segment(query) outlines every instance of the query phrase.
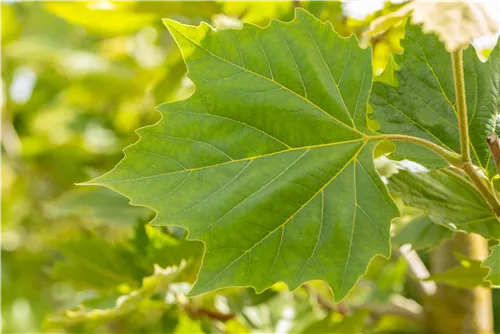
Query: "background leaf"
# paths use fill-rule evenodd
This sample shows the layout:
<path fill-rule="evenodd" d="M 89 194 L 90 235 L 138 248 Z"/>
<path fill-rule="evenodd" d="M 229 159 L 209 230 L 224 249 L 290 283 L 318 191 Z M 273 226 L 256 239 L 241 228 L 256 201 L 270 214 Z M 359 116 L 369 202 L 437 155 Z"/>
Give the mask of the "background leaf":
<path fill-rule="evenodd" d="M 406 205 L 420 209 L 434 222 L 453 230 L 460 230 L 479 234 L 487 238 L 500 238 L 500 224 L 487 205 L 482 197 L 469 181 L 450 170 L 443 169 L 428 172 L 412 173 L 403 169 L 389 178 L 389 187 L 390 191 L 400 197 Z"/>
<path fill-rule="evenodd" d="M 485 279 L 488 281 L 490 281 L 493 286 L 498 287 L 500 286 L 500 244 L 495 246 L 491 247 L 491 252 L 487 259 L 482 263 L 483 267 L 489 268 L 489 272 Z"/>
<path fill-rule="evenodd" d="M 451 238 L 454 233 L 449 229 L 433 222 L 427 215 L 422 215 L 415 218 L 395 233 L 395 236 L 391 239 L 393 243 L 399 246 L 406 244 L 410 244 L 413 249 L 418 250 L 438 247 L 443 242 Z"/>
<path fill-rule="evenodd" d="M 486 286 L 490 285 L 484 281 L 487 274 L 487 269 L 481 267 L 481 261 L 471 259 L 461 254 L 456 253 L 457 260 L 460 262 L 460 266 L 453 267 L 444 272 L 430 275 L 426 280 L 429 281 L 433 281 L 446 284 L 461 289 L 471 289 L 480 286 Z"/>

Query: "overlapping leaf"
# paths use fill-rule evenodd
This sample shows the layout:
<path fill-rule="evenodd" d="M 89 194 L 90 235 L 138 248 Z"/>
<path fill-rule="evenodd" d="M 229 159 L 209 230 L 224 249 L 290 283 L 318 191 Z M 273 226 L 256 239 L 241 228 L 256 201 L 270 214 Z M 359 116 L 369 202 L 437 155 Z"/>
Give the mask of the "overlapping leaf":
<path fill-rule="evenodd" d="M 406 205 L 421 209 L 434 222 L 454 230 L 462 230 L 468 232 L 480 234 L 486 238 L 500 238 L 500 224 L 484 200 L 471 183 L 464 178 L 449 170 L 443 169 L 429 172 L 413 173 L 403 170 L 389 178 L 389 188 L 392 192 L 401 197 Z"/>
<path fill-rule="evenodd" d="M 392 239 L 393 243 L 399 246 L 406 244 L 411 244 L 412 248 L 416 250 L 432 248 L 436 247 L 446 240 L 451 238 L 453 234 L 451 230 L 433 222 L 427 215 L 423 215 L 416 218 L 410 222 L 399 231 L 396 234 Z"/>
<path fill-rule="evenodd" d="M 442 43 L 432 34 L 424 34 L 419 26 L 407 25 L 405 38 L 402 42 L 404 53 L 395 57 L 400 67 L 396 74 L 399 85 L 395 87 L 380 83 L 374 83 L 370 103 L 374 109 L 374 118 L 381 124 L 381 133 L 398 133 L 423 138 L 459 153 L 459 135 L 456 115 L 454 85 L 451 60 Z M 497 45 L 485 64 L 480 61 L 471 46 L 464 51 L 464 71 L 467 99 L 471 153 L 476 164 L 488 171 L 495 169 L 485 139 L 488 134 L 496 130 L 498 112 L 500 105 L 500 46 Z M 433 153 L 409 143 L 397 143 L 396 156 L 410 159 L 431 167 L 441 167 L 446 164 Z"/>
<path fill-rule="evenodd" d="M 278 281 L 284 281 L 293 289 L 310 279 L 322 279 L 329 283 L 338 299 L 345 297 L 375 254 L 389 254 L 389 224 L 398 212 L 373 166 L 372 155 L 377 142 L 367 141 L 365 111 L 371 84 L 371 58 L 369 49 L 361 50 L 355 37 L 340 38 L 328 23 L 321 23 L 305 11 L 298 9 L 295 20 L 289 23 L 274 21 L 265 29 L 245 24 L 242 30 L 215 31 L 205 23 L 197 27 L 183 25 L 170 20 L 164 21 L 183 52 L 196 92 L 187 100 L 159 106 L 163 119 L 156 125 L 138 130 L 142 140 L 125 150 L 126 157 L 114 170 L 91 183 L 105 185 L 130 197 L 135 204 L 149 206 L 159 213 L 153 223 L 184 226 L 189 232 L 189 238 L 203 240 L 206 246 L 204 261 L 192 293 L 197 294 L 228 286 L 252 286 L 261 291 Z"/>
<path fill-rule="evenodd" d="M 488 269 L 481 267 L 481 262 L 470 258 L 460 253 L 454 253 L 455 256 L 460 264 L 460 265 L 452 267 L 443 272 L 430 275 L 426 280 L 443 283 L 461 289 L 471 289 L 480 286 L 489 286 L 489 284 L 484 280 L 488 273 Z"/>
<path fill-rule="evenodd" d="M 489 272 L 486 278 L 487 281 L 490 281 L 491 285 L 495 287 L 500 287 L 500 244 L 495 246 L 491 247 L 491 252 L 487 259 L 482 263 L 483 267 L 489 268 Z"/>

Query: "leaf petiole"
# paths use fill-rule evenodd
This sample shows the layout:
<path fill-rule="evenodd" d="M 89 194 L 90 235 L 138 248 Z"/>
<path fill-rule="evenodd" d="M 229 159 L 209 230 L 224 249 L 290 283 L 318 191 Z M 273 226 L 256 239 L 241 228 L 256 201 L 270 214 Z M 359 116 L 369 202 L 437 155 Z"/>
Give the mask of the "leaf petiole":
<path fill-rule="evenodd" d="M 368 136 L 367 135 L 366 140 L 394 140 L 410 142 L 414 143 L 427 148 L 438 155 L 446 161 L 451 165 L 455 167 L 460 168 L 462 163 L 460 155 L 454 152 L 448 150 L 438 145 L 423 139 L 416 137 L 406 135 L 392 134 L 382 134 L 384 135 Z"/>

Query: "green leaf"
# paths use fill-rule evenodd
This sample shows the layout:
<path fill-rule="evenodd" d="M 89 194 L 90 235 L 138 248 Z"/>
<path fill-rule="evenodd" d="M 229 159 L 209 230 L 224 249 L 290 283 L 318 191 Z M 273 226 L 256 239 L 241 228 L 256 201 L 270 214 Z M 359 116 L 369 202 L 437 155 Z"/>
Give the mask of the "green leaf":
<path fill-rule="evenodd" d="M 387 84 L 387 85 L 396 86 L 398 85 L 398 82 L 395 73 L 399 68 L 397 64 L 394 59 L 394 55 L 390 52 L 387 56 L 387 63 L 383 71 L 380 75 L 378 75 L 373 78 L 374 82 L 379 82 Z"/>
<path fill-rule="evenodd" d="M 20 32 L 20 25 L 17 16 L 16 11 L 12 4 L 1 3 L 1 17 L 2 21 L 1 23 L 1 42 L 2 46 L 15 39 L 16 39 Z"/>
<path fill-rule="evenodd" d="M 153 22 L 155 15 L 151 13 L 135 13 L 127 10 L 127 6 L 122 5 L 109 2 L 101 6 L 97 3 L 87 2 L 58 2 L 53 1 L 45 3 L 45 8 L 49 11 L 70 23 L 83 26 L 93 33 L 101 34 L 107 36 L 114 36 L 122 34 L 129 34 L 134 32 Z"/>
<path fill-rule="evenodd" d="M 455 106 L 454 85 L 450 55 L 446 51 L 443 45 L 435 36 L 423 33 L 420 27 L 408 24 L 403 42 L 404 54 L 394 56 L 401 70 L 395 72 L 399 85 L 395 87 L 381 83 L 374 83 L 370 103 L 374 109 L 373 117 L 380 124 L 382 133 L 396 133 L 415 136 L 428 140 L 459 153 L 459 136 Z M 500 102 L 499 86 L 500 82 L 500 46 L 497 46 L 486 63 L 480 61 L 471 46 L 464 51 L 464 73 L 466 86 L 471 152 L 475 163 L 487 171 L 493 171 L 494 167 L 485 138 L 490 133 L 495 132 L 496 120 Z M 436 159 L 436 155 L 423 148 L 416 150 L 414 144 L 402 143 L 398 142 L 395 157 L 410 159 L 430 167 L 442 167 L 447 164 Z"/>
<path fill-rule="evenodd" d="M 188 100 L 161 105 L 162 120 L 154 126 L 139 129 L 141 140 L 125 150 L 126 157 L 113 171 L 89 183 L 107 186 L 130 197 L 134 204 L 152 207 L 158 214 L 153 223 L 159 225 L 177 225 L 187 228 L 190 238 L 205 242 L 206 251 L 198 279 L 191 293 L 198 294 L 228 286 L 252 286 L 259 292 L 282 280 L 293 290 L 307 280 L 320 279 L 328 282 L 339 300 L 345 297 L 376 254 L 389 255 L 389 225 L 398 212 L 373 165 L 373 151 L 378 142 L 366 140 L 366 104 L 371 84 L 371 57 L 369 49 L 360 49 L 356 37 L 340 38 L 328 23 L 322 23 L 300 8 L 291 23 L 274 21 L 265 29 L 246 23 L 241 30 L 214 30 L 205 24 L 195 27 L 164 20 L 180 47 L 197 90 Z"/>
<path fill-rule="evenodd" d="M 44 4 L 46 10 L 56 15 L 71 24 L 85 27 L 90 33 L 105 36 L 114 37 L 133 33 L 160 20 L 163 15 L 176 15 L 188 18 L 204 18 L 208 19 L 219 11 L 219 5 L 212 1 L 199 1 L 195 2 L 177 1 L 170 1 L 166 3 L 146 1 L 129 1 L 125 2 L 115 1 L 110 1 L 103 3 L 88 1 L 71 2 L 49 1 Z"/>
<path fill-rule="evenodd" d="M 489 286 L 485 281 L 485 278 L 488 273 L 488 269 L 481 267 L 481 261 L 471 259 L 459 253 L 455 253 L 456 256 L 460 263 L 460 266 L 453 267 L 442 273 L 433 274 L 424 280 L 429 281 L 433 281 L 446 284 L 457 288 L 466 289 L 471 289 L 480 286 Z"/>
<path fill-rule="evenodd" d="M 346 317 L 341 316 L 337 313 L 332 313 L 334 314 L 328 316 L 324 319 L 316 322 L 312 324 L 303 331 L 303 333 L 358 333 L 363 331 L 367 319 L 370 315 L 370 310 L 361 309 L 356 311 L 353 315 Z"/>
<path fill-rule="evenodd" d="M 491 252 L 487 259 L 482 263 L 482 266 L 489 268 L 489 272 L 485 279 L 490 282 L 492 286 L 496 287 L 500 287 L 500 243 L 498 245 L 491 247 Z"/>
<path fill-rule="evenodd" d="M 78 287 L 84 288 L 105 289 L 111 289 L 121 284 L 127 284 L 134 287 L 140 282 L 140 278 L 144 272 L 138 270 L 136 266 L 132 266 L 130 260 L 134 255 L 133 249 L 124 243 L 111 243 L 95 235 L 91 235 L 84 238 L 70 240 L 59 246 L 60 250 L 67 260 L 55 262 L 53 276 L 57 281 L 69 281 Z"/>
<path fill-rule="evenodd" d="M 141 287 L 125 295 L 120 296 L 113 307 L 105 309 L 83 310 L 81 305 L 77 310 L 71 311 L 66 311 L 64 316 L 55 316 L 48 318 L 45 324 L 45 328 L 57 328 L 75 326 L 83 323 L 87 324 L 91 323 L 100 324 L 108 322 L 117 321 L 126 316 L 130 316 L 131 313 L 142 311 L 147 313 L 147 308 L 151 298 L 158 293 L 168 291 L 168 285 L 176 279 L 185 267 L 185 261 L 178 266 L 173 266 L 163 269 L 155 264 L 153 275 L 143 278 Z"/>
<path fill-rule="evenodd" d="M 55 200 L 48 203 L 45 207 L 48 213 L 56 218 L 69 217 L 74 217 L 81 219 L 111 224 L 124 225 L 134 225 L 140 220 L 144 220 L 150 215 L 150 211 L 144 208 L 135 207 L 128 205 L 128 200 L 115 192 L 102 188 L 81 188 L 76 190 L 68 192 Z"/>
<path fill-rule="evenodd" d="M 413 250 L 418 250 L 438 247 L 443 241 L 451 238 L 453 234 L 451 230 L 435 223 L 426 215 L 423 215 L 416 218 L 400 229 L 392 239 L 393 243 L 399 246 L 406 244 L 411 244 Z"/>
<path fill-rule="evenodd" d="M 487 205 L 484 200 L 471 183 L 454 172 L 445 169 L 427 172 L 413 173 L 403 170 L 389 178 L 389 190 L 400 197 L 406 205 L 420 209 L 434 222 L 450 229 L 480 234 L 486 238 L 500 238 L 500 224 Z"/>
<path fill-rule="evenodd" d="M 57 281 L 69 281 L 78 287 L 105 290 L 113 289 L 122 284 L 126 284 L 134 288 L 145 275 L 150 275 L 154 264 L 164 267 L 178 265 L 183 261 L 188 262 L 180 277 L 185 281 L 192 282 L 196 271 L 199 267 L 199 259 L 202 252 L 200 243 L 191 241 L 179 240 L 162 233 L 154 227 L 147 225 L 143 235 L 139 235 L 139 228 L 135 238 L 129 242 L 110 242 L 96 235 L 90 235 L 71 240 L 67 240 L 58 247 L 66 259 L 55 263 L 53 275 Z M 139 245 L 137 240 L 139 236 L 146 239 L 143 245 Z"/>
<path fill-rule="evenodd" d="M 287 16 L 291 19 L 293 12 L 292 1 L 261 1 L 257 2 L 253 1 L 218 1 L 222 6 L 222 12 L 229 16 L 238 18 L 245 22 L 257 24 L 268 24 L 271 18 L 278 18 L 283 19 Z"/>

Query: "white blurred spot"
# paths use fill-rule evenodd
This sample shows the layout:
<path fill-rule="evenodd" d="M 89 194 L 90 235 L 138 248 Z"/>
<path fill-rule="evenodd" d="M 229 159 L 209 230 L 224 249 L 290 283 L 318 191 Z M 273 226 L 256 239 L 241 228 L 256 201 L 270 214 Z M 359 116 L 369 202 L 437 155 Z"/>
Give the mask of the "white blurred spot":
<path fill-rule="evenodd" d="M 20 329 L 26 329 L 31 327 L 32 317 L 32 312 L 31 307 L 29 303 L 26 299 L 22 298 L 17 298 L 13 303 L 11 308 L 11 312 L 14 323 L 18 324 Z"/>
<path fill-rule="evenodd" d="M 480 1 L 484 6 L 489 14 L 493 18 L 498 22 L 498 26 L 497 33 L 479 37 L 475 39 L 472 43 L 475 49 L 479 51 L 484 50 L 489 50 L 493 49 L 496 45 L 498 41 L 500 34 L 500 2 L 496 1 Z M 483 57 L 480 56 L 480 59 L 484 61 Z"/>
<path fill-rule="evenodd" d="M 4 231 L 2 232 L 1 245 L 2 249 L 6 250 L 7 251 L 14 251 L 20 247 L 21 243 L 21 238 L 20 234 L 12 230 L 8 231 Z"/>
<path fill-rule="evenodd" d="M 290 306 L 286 306 L 283 310 L 282 315 L 282 319 L 279 320 L 276 326 L 276 333 L 288 333 L 291 328 L 293 323 L 292 321 L 295 315 L 295 313 L 294 309 Z"/>
<path fill-rule="evenodd" d="M 221 295 L 216 295 L 214 303 L 216 308 L 221 312 L 226 313 L 230 313 L 231 311 L 228 305 L 228 301 L 226 297 Z"/>
<path fill-rule="evenodd" d="M 242 22 L 239 20 L 235 18 L 222 14 L 216 14 L 212 19 L 213 25 L 218 29 L 238 29 L 242 28 Z"/>
<path fill-rule="evenodd" d="M 342 3 L 342 8 L 345 15 L 352 18 L 360 20 L 364 19 L 369 15 L 384 8 L 385 1 L 381 0 L 358 0 L 354 1 L 350 1 Z"/>
<path fill-rule="evenodd" d="M 101 73 L 106 72 L 109 68 L 109 63 L 103 58 L 94 54 L 86 52 L 72 52 L 63 58 L 62 64 L 70 74 L 79 75 L 88 74 L 88 72 L 92 72 Z"/>
<path fill-rule="evenodd" d="M 100 124 L 92 123 L 87 126 L 84 133 L 84 139 L 85 147 L 90 151 L 94 153 L 113 153 L 117 150 L 118 146 L 118 141 L 114 132 L 108 129 L 103 128 Z"/>
<path fill-rule="evenodd" d="M 116 9 L 116 5 L 113 3 L 109 1 L 92 1 L 87 4 L 87 6 L 88 8 L 98 10 L 112 10 Z"/>
<path fill-rule="evenodd" d="M 36 82 L 37 77 L 34 71 L 27 67 L 20 67 L 15 70 L 9 92 L 11 99 L 17 104 L 23 104 L 27 102 L 31 96 L 33 91 L 34 86 Z"/>
<path fill-rule="evenodd" d="M 428 172 L 429 170 L 423 166 L 415 162 L 406 159 L 401 161 L 398 164 L 402 167 L 413 173 L 424 172 Z"/>

